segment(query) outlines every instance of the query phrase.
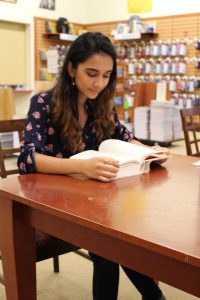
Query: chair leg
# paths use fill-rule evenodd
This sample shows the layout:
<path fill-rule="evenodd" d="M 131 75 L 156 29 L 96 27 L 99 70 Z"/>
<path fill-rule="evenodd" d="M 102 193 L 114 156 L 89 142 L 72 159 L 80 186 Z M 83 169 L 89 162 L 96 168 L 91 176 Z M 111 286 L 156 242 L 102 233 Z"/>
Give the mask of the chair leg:
<path fill-rule="evenodd" d="M 59 258 L 60 257 L 57 256 L 53 257 L 53 264 L 54 272 L 57 273 L 59 272 Z"/>
<path fill-rule="evenodd" d="M 2 275 L 0 273 L 0 283 L 4 285 L 4 279 Z"/>

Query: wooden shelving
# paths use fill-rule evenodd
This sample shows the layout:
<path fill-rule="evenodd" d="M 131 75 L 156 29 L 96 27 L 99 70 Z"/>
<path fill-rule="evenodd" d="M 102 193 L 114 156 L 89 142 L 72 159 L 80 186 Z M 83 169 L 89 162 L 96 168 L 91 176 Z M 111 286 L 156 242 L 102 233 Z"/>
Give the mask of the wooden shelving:
<path fill-rule="evenodd" d="M 55 32 L 51 33 L 47 33 L 46 30 L 46 22 L 49 21 L 55 26 L 52 27 L 56 27 L 56 20 L 52 20 L 44 18 L 35 17 L 34 19 L 35 31 L 35 79 L 36 81 L 40 81 L 40 70 L 46 68 L 46 62 L 41 61 L 40 53 L 40 49 L 48 50 L 49 48 L 54 47 L 58 45 L 63 46 L 69 45 L 76 37 L 76 35 L 74 35 L 60 34 Z M 75 33 L 79 34 L 79 31 L 85 28 L 82 24 L 73 23 L 73 26 Z"/>
<path fill-rule="evenodd" d="M 117 41 L 122 41 L 133 40 L 137 40 L 145 38 L 156 38 L 158 37 L 158 33 L 149 32 L 141 33 L 138 32 L 138 33 L 119 34 L 115 34 L 114 36 L 114 40 Z"/>
<path fill-rule="evenodd" d="M 45 38 L 54 38 L 64 41 L 73 41 L 79 36 L 70 34 L 62 33 L 44 33 L 43 36 Z"/>
<path fill-rule="evenodd" d="M 43 33 L 42 37 L 43 36 L 45 38 L 55 38 L 53 37 L 58 38 L 59 38 L 59 33 Z"/>
<path fill-rule="evenodd" d="M 130 40 L 141 39 L 141 33 L 138 32 L 136 33 L 119 34 L 115 34 L 114 36 L 114 40 L 117 41 Z"/>
<path fill-rule="evenodd" d="M 79 36 L 75 35 L 62 33 L 61 33 L 59 35 L 60 40 L 67 41 L 73 41 Z"/>

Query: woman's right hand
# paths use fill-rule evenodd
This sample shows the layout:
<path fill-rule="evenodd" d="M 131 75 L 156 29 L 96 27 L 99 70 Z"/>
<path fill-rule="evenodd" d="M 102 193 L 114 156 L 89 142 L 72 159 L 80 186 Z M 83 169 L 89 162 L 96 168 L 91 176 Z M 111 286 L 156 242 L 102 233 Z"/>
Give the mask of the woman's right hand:
<path fill-rule="evenodd" d="M 83 174 L 90 178 L 99 180 L 104 182 L 108 182 L 116 178 L 118 170 L 119 170 L 119 162 L 111 158 L 103 157 L 97 157 L 93 158 L 85 160 L 82 161 L 83 165 Z"/>

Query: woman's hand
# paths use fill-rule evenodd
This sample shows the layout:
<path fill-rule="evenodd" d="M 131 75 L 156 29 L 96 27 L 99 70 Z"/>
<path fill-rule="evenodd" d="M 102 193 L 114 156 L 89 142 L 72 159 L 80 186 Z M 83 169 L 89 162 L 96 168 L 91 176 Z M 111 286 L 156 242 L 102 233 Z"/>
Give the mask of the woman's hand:
<path fill-rule="evenodd" d="M 116 178 L 118 170 L 119 170 L 119 162 L 111 158 L 103 157 L 97 157 L 93 158 L 85 160 L 82 161 L 83 165 L 83 174 L 90 178 L 99 180 L 104 182 L 108 182 Z"/>
<path fill-rule="evenodd" d="M 159 146 L 160 145 L 155 145 L 157 146 L 153 146 L 152 148 L 159 151 L 162 151 L 161 155 L 165 155 L 166 157 L 166 158 L 158 160 L 158 161 L 155 162 L 161 164 L 163 163 L 168 159 L 170 152 L 168 148 Z"/>

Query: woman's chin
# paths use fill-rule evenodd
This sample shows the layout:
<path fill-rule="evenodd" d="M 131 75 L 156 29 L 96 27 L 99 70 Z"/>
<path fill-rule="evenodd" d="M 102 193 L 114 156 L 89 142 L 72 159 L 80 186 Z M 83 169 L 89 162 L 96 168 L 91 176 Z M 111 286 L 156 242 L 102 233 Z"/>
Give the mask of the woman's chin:
<path fill-rule="evenodd" d="M 90 94 L 92 93 L 88 94 L 88 98 L 92 100 L 96 99 L 98 95 L 98 93 L 93 94 L 95 93 Z"/>

